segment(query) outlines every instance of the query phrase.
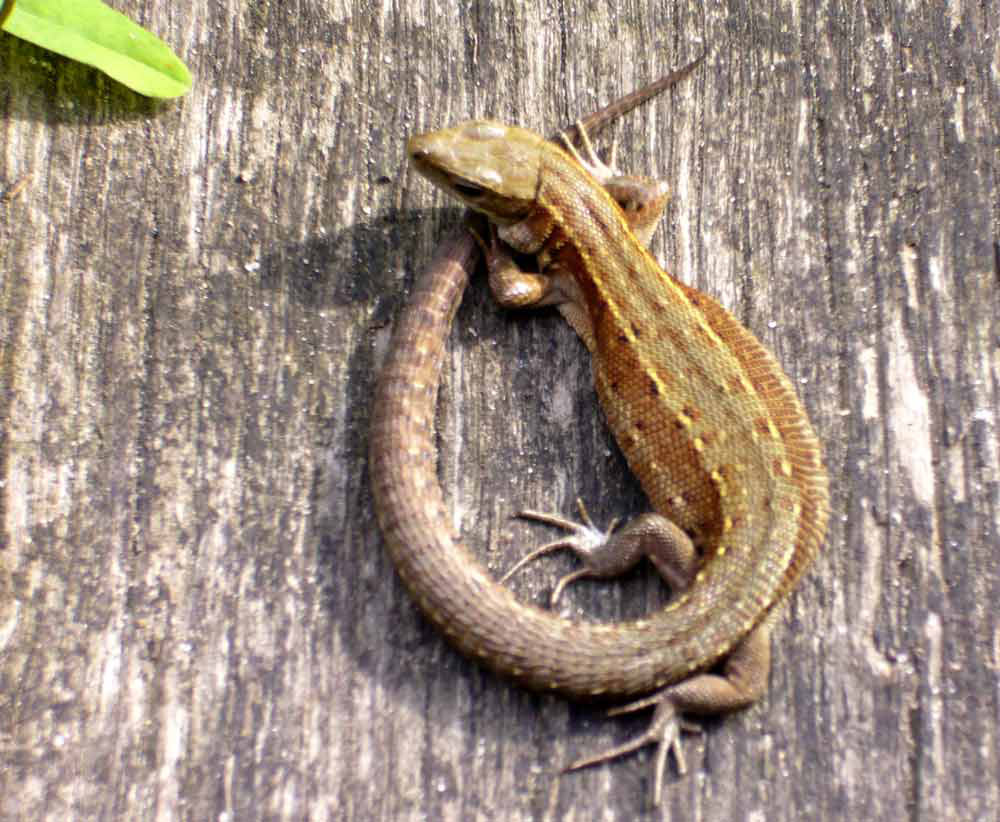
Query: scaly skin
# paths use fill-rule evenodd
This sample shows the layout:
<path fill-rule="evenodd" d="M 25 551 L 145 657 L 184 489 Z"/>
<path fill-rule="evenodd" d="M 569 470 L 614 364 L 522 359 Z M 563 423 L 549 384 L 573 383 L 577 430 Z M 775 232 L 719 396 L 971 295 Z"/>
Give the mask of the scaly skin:
<path fill-rule="evenodd" d="M 614 191 L 613 176 L 527 131 L 490 122 L 473 122 L 411 139 L 407 150 L 418 171 L 491 219 L 507 247 L 538 255 L 539 274 L 519 272 L 495 236 L 485 244 L 493 291 L 504 306 L 556 304 L 590 349 L 597 392 L 611 429 L 659 515 L 646 515 L 606 540 L 592 529 L 547 517 L 574 534 L 552 545 L 574 548 L 587 565 L 580 575 L 610 576 L 647 554 L 681 592 L 663 610 L 644 619 L 610 625 L 571 621 L 521 602 L 490 577 L 451 530 L 436 476 L 434 413 L 444 342 L 477 250 L 467 236 L 451 237 L 416 287 L 396 333 L 377 391 L 370 455 L 376 510 L 395 567 L 423 611 L 465 654 L 532 687 L 584 698 L 658 693 L 625 708 L 657 707 L 651 731 L 618 749 L 574 764 L 581 767 L 650 742 L 659 744 L 653 798 L 659 803 L 667 749 L 678 754 L 679 715 L 730 710 L 753 702 L 767 684 L 769 618 L 820 549 L 828 516 L 828 490 L 818 441 L 789 382 L 772 356 L 717 302 L 664 273 L 635 235 L 645 217 L 626 215 L 601 184 Z M 703 561 L 678 526 L 703 545 Z M 704 672 L 725 657 L 722 673 Z"/>

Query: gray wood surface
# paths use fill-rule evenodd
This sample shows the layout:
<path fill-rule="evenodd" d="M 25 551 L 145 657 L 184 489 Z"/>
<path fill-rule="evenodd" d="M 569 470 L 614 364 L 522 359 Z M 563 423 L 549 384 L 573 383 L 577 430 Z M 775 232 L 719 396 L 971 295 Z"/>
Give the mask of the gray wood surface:
<path fill-rule="evenodd" d="M 989 819 L 998 808 L 998 466 L 1000 230 L 1000 41 L 997 3 L 932 4 L 690 3 L 192 3 L 122 0 L 113 4 L 167 39 L 196 75 L 192 93 L 171 104 L 145 102 L 96 72 L 0 33 L 0 819 L 618 820 Z M 665 808 L 649 811 L 649 753 L 565 777 L 558 766 L 638 732 L 646 718 L 605 719 L 599 709 L 518 689 L 457 655 L 416 612 L 383 553 L 367 485 L 367 432 L 374 379 L 408 286 L 458 212 L 404 166 L 404 135 L 480 115 L 548 130 L 692 58 L 705 44 L 711 52 L 693 79 L 627 120 L 617 132 L 622 167 L 670 179 L 676 195 L 653 251 L 685 280 L 717 296 L 773 348 L 797 385 L 825 444 L 834 493 L 828 547 L 778 622 L 770 689 L 762 703 L 687 740 L 688 776 L 670 770 Z M 440 399 L 441 474 L 458 527 L 497 573 L 551 533 L 509 517 L 528 505 L 570 513 L 579 494 L 600 523 L 646 507 L 597 411 L 584 350 L 557 315 L 499 313 L 477 280 L 458 315 Z M 636 616 L 664 600 L 665 590 L 645 567 L 621 583 L 580 583 L 568 591 L 565 612 L 599 620 Z M 524 599 L 540 603 L 573 559 L 559 556 L 528 568 L 511 583 Z"/>

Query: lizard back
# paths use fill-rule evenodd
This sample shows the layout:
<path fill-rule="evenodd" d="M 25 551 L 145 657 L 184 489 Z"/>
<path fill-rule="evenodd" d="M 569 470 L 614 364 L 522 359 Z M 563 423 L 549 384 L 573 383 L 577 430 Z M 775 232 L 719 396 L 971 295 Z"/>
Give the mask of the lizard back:
<path fill-rule="evenodd" d="M 781 601 L 817 553 L 824 537 L 828 512 L 828 479 L 822 464 L 820 444 L 787 377 L 769 351 L 715 299 L 681 283 L 665 272 L 632 234 L 617 205 L 569 155 L 546 142 L 536 206 L 552 224 L 546 261 L 574 278 L 586 304 L 591 334 L 582 335 L 591 351 L 595 386 L 611 430 L 655 509 L 688 531 L 705 548 L 705 563 L 694 584 L 662 611 L 663 624 L 685 659 L 719 658 Z"/>

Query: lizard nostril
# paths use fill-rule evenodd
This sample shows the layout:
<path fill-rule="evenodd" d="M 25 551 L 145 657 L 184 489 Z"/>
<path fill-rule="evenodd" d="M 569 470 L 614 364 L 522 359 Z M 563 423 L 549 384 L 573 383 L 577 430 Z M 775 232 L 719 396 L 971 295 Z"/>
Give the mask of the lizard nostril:
<path fill-rule="evenodd" d="M 417 135 L 410 138 L 407 143 L 407 154 L 414 159 L 421 159 L 426 158 L 429 154 L 429 148 L 423 135 Z"/>

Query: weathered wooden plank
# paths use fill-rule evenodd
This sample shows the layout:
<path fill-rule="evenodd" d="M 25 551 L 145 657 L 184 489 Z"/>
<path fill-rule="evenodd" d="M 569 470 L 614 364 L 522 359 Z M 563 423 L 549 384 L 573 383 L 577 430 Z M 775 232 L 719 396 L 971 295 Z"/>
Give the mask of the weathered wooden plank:
<path fill-rule="evenodd" d="M 671 180 L 676 198 L 653 250 L 682 278 L 717 296 L 774 349 L 801 391 L 826 446 L 835 499 L 827 551 L 781 618 L 767 699 L 688 741 L 689 776 L 670 778 L 664 816 L 675 819 L 991 818 L 997 806 L 997 594 L 1000 221 L 996 4 L 930 6 L 674 3 L 319 4 L 121 2 L 115 5 L 162 35 L 193 68 L 196 87 L 178 103 L 152 105 L 89 70 L 0 33 L 0 787 L 0 818 L 634 819 L 649 811 L 647 756 L 559 778 L 557 766 L 633 734 L 645 720 L 604 720 L 598 710 L 519 690 L 461 658 L 417 615 L 383 554 L 366 483 L 367 428 L 374 377 L 407 286 L 457 212 L 403 166 L 405 134 L 477 115 L 548 129 L 711 48 L 696 76 L 618 129 L 621 165 Z M 596 411 L 584 350 L 557 316 L 500 314 L 476 282 L 459 314 L 441 399 L 441 474 L 458 524 L 491 569 L 503 570 L 547 533 L 508 517 L 522 506 L 570 509 L 579 494 L 601 522 L 646 506 Z M 640 572 L 619 584 L 582 583 L 568 592 L 566 611 L 604 620 L 636 615 L 664 599 L 659 582 Z M 511 583 L 523 597 L 540 603 L 570 558 L 533 565 Z"/>

